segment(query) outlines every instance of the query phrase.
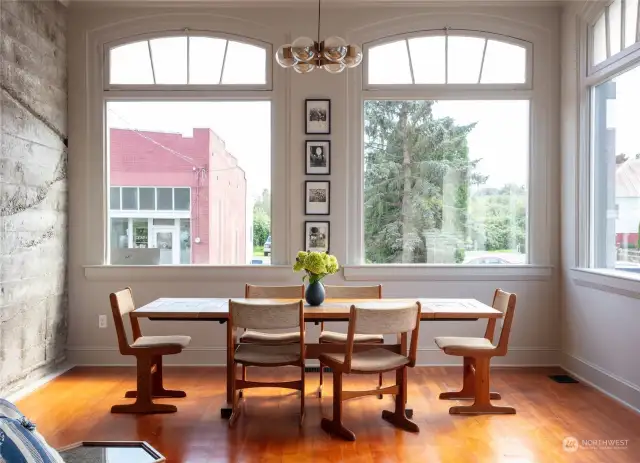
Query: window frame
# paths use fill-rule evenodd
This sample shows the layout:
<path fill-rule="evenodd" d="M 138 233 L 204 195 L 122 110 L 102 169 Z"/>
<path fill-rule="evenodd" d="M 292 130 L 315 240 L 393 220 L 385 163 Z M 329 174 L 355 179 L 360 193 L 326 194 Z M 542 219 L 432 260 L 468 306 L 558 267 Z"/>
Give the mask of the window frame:
<path fill-rule="evenodd" d="M 469 36 L 500 40 L 526 47 L 526 74 L 525 83 L 517 84 L 421 84 L 367 85 L 368 50 L 372 46 L 409 38 L 443 34 L 443 28 L 434 28 L 404 33 L 395 33 L 363 42 L 364 59 L 362 72 L 354 73 L 349 82 L 352 97 L 348 109 L 348 120 L 352 121 L 349 149 L 354 154 L 349 160 L 348 210 L 347 227 L 347 263 L 355 269 L 349 274 L 352 279 L 369 279 L 373 275 L 378 275 L 390 266 L 421 268 L 420 274 L 429 275 L 441 269 L 451 268 L 453 272 L 466 272 L 473 266 L 473 273 L 486 274 L 500 268 L 547 268 L 553 259 L 549 252 L 551 241 L 548 236 L 549 210 L 547 205 L 549 178 L 547 153 L 553 150 L 544 139 L 553 133 L 543 116 L 548 107 L 550 95 L 543 86 L 535 88 L 534 62 L 535 42 L 527 37 L 519 38 L 497 32 L 487 32 L 472 28 L 458 27 L 448 29 L 455 34 L 464 30 Z M 529 134 L 528 147 L 526 251 L 526 264 L 501 265 L 427 264 L 365 264 L 364 221 L 364 100 L 382 100 L 383 99 L 463 100 L 529 100 Z M 535 229 L 544 229 L 546 233 L 530 233 Z"/>
<path fill-rule="evenodd" d="M 440 90 L 455 89 L 456 91 L 471 90 L 497 91 L 502 90 L 532 90 L 533 70 L 533 43 L 507 35 L 470 29 L 452 28 L 439 28 L 403 33 L 385 37 L 363 44 L 363 60 L 362 65 L 363 83 L 362 90 L 377 91 L 409 89 L 416 90 Z M 431 37 L 444 37 L 453 36 L 475 38 L 497 41 L 519 46 L 525 49 L 525 83 L 508 83 L 504 84 L 486 83 L 463 84 L 459 83 L 429 84 L 370 84 L 368 77 L 368 63 L 370 49 L 377 46 L 414 38 Z M 447 61 L 445 56 L 445 67 Z"/>
<path fill-rule="evenodd" d="M 640 49 L 640 1 L 638 8 L 638 13 L 636 31 L 636 42 L 629 46 L 610 56 L 598 64 L 593 64 L 594 52 L 594 26 L 603 14 L 605 17 L 605 34 L 607 42 L 609 41 L 607 33 L 609 31 L 608 18 L 608 10 L 615 0 L 607 2 L 601 9 L 595 10 L 591 9 L 586 12 L 587 22 L 586 39 L 587 43 L 585 48 L 584 40 L 581 41 L 586 53 L 586 63 L 584 63 L 587 70 L 587 77 L 598 75 L 613 67 L 617 68 L 617 62 L 626 62 L 630 56 L 634 56 Z M 621 19 L 621 39 L 623 44 L 625 27 L 623 25 L 626 21 L 624 11 L 625 2 L 623 0 L 621 6 L 622 10 Z M 595 6 L 600 6 L 603 4 L 599 4 Z"/>
<path fill-rule="evenodd" d="M 272 45 L 266 42 L 248 37 L 228 33 L 194 29 L 180 29 L 158 32 L 142 33 L 108 42 L 104 44 L 102 53 L 104 66 L 103 71 L 103 91 L 110 91 L 125 90 L 134 91 L 205 91 L 209 90 L 228 91 L 269 91 L 273 90 L 273 72 Z M 148 41 L 161 38 L 184 37 L 188 40 L 189 36 L 228 40 L 255 46 L 265 50 L 265 84 L 135 84 L 110 84 L 110 51 L 114 48 L 142 41 Z M 187 56 L 187 67 L 190 60 Z"/>

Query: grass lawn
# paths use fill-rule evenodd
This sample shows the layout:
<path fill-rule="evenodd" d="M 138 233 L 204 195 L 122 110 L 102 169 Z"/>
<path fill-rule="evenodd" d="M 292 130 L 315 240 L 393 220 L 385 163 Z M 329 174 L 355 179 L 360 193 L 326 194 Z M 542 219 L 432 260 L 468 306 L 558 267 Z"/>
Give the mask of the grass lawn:
<path fill-rule="evenodd" d="M 253 253 L 254 256 L 264 256 L 264 247 L 262 246 L 254 246 Z"/>

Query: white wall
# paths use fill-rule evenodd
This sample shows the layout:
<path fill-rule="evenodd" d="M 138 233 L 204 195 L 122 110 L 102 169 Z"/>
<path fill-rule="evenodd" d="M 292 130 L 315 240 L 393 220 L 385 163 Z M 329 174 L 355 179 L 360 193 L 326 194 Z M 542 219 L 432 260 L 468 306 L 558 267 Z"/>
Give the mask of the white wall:
<path fill-rule="evenodd" d="M 579 86 L 580 54 L 578 41 L 586 26 L 580 20 L 583 4 L 572 4 L 564 10 L 562 18 L 562 65 L 561 96 L 562 206 L 562 348 L 561 363 L 563 367 L 636 408 L 640 410 L 640 314 L 639 309 L 640 283 L 574 269 L 584 260 L 579 253 L 587 247 L 580 239 L 585 235 L 586 210 L 577 208 L 586 193 L 585 183 L 579 181 L 585 170 L 586 156 L 580 158 L 581 144 L 580 118 L 587 115 L 581 112 L 579 102 L 583 96 Z"/>
<path fill-rule="evenodd" d="M 162 296 L 220 297 L 241 296 L 245 282 L 298 283 L 300 278 L 287 267 L 220 269 L 212 268 L 152 269 L 84 267 L 100 264 L 101 249 L 96 249 L 93 231 L 95 212 L 102 207 L 98 193 L 103 180 L 94 176 L 102 162 L 101 153 L 92 151 L 88 129 L 97 99 L 87 93 L 90 61 L 100 59 L 98 51 L 88 47 L 91 37 L 116 24 L 126 28 L 136 17 L 153 16 L 159 22 L 183 18 L 185 27 L 204 18 L 228 23 L 241 22 L 267 37 L 273 38 L 274 48 L 300 35 L 313 35 L 316 27 L 315 7 L 260 8 L 202 7 L 175 9 L 163 6 L 102 5 L 76 1 L 70 8 L 70 166 L 70 320 L 68 358 L 78 364 L 123 364 L 131 361 L 118 355 L 113 326 L 106 330 L 97 329 L 97 314 L 109 314 L 108 293 L 127 285 L 132 285 L 138 306 Z M 500 360 L 503 364 L 534 365 L 557 364 L 560 343 L 558 281 L 555 270 L 559 263 L 559 204 L 546 198 L 559 197 L 558 72 L 559 12 L 558 7 L 471 7 L 466 4 L 461 8 L 337 6 L 323 9 L 323 36 L 338 34 L 348 39 L 376 27 L 398 29 L 404 21 L 449 24 L 487 24 L 490 32 L 492 24 L 520 31 L 534 42 L 536 91 L 543 103 L 534 108 L 547 127 L 543 152 L 532 162 L 543 163 L 542 178 L 530 187 L 534 191 L 531 205 L 539 214 L 536 229 L 530 232 L 548 236 L 546 249 L 537 250 L 542 267 L 506 271 L 488 270 L 483 273 L 447 269 L 419 272 L 401 281 L 391 271 L 375 280 L 383 284 L 384 296 L 469 297 L 490 303 L 494 288 L 499 287 L 518 293 L 518 305 L 508 357 Z M 287 164 L 284 168 L 287 193 L 286 200 L 274 202 L 272 208 L 284 208 L 283 232 L 289 255 L 293 255 L 303 244 L 303 200 L 304 170 L 302 152 L 304 144 L 303 107 L 305 98 L 324 97 L 332 99 L 332 185 L 331 232 L 332 251 L 343 262 L 347 255 L 348 156 L 361 155 L 350 151 L 347 126 L 348 76 L 318 72 L 302 76 L 276 68 L 274 77 L 287 83 L 278 98 L 282 98 L 285 139 L 276 141 L 286 152 Z M 182 354 L 166 360 L 183 364 L 224 364 L 225 326 L 211 322 L 145 322 L 142 330 L 150 334 L 183 333 L 193 336 L 192 346 Z M 438 322 L 424 325 L 421 331 L 420 362 L 424 364 L 460 363 L 439 353 L 431 340 L 436 335 L 482 335 L 483 322 Z M 329 283 L 344 283 L 343 275 L 330 277 Z M 310 339 L 317 335 L 318 327 L 310 326 Z"/>

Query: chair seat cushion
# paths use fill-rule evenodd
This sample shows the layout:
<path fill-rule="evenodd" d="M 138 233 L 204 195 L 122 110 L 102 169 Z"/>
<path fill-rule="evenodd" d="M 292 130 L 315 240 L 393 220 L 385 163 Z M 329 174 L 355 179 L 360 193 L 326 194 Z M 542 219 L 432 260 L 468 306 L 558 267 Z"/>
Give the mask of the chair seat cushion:
<path fill-rule="evenodd" d="M 12 462 L 65 463 L 58 452 L 48 445 L 42 436 L 35 430 L 35 426 L 25 418 L 19 419 L 15 419 L 4 416 L 0 418 L 0 461 L 9 463 Z"/>
<path fill-rule="evenodd" d="M 330 343 L 343 344 L 347 342 L 347 335 L 342 333 L 335 332 L 329 331 L 322 331 L 319 338 L 319 343 Z M 354 343 L 383 343 L 384 341 L 383 335 L 373 334 L 355 334 L 354 339 Z"/>
<path fill-rule="evenodd" d="M 172 335 L 170 336 L 143 336 L 137 339 L 131 346 L 135 348 L 144 348 L 164 346 L 179 346 L 183 348 L 187 347 L 191 340 L 190 336 Z"/>
<path fill-rule="evenodd" d="M 299 344 L 300 340 L 300 332 L 274 333 L 267 333 L 258 331 L 248 330 L 242 334 L 239 339 L 241 343 L 247 343 L 269 345 Z"/>
<path fill-rule="evenodd" d="M 353 353 L 351 363 L 351 373 L 372 373 L 395 370 L 409 364 L 409 358 L 382 348 L 377 348 L 361 352 Z M 334 365 L 343 365 L 345 361 L 345 353 L 326 353 L 320 355 L 320 362 L 330 367 Z"/>
<path fill-rule="evenodd" d="M 436 337 L 435 342 L 438 347 L 446 352 L 450 350 L 455 350 L 457 351 L 461 350 L 465 351 L 484 350 L 490 350 L 496 348 L 487 338 L 463 337 Z"/>
<path fill-rule="evenodd" d="M 243 364 L 251 364 L 267 366 L 275 366 L 295 363 L 301 361 L 300 344 L 292 344 L 275 346 L 268 346 L 253 344 L 239 344 L 234 354 L 235 362 Z"/>

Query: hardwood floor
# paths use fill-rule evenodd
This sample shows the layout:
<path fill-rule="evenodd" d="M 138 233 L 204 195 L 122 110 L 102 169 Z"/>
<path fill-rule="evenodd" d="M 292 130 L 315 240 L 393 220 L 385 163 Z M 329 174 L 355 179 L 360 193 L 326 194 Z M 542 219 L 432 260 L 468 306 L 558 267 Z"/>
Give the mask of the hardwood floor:
<path fill-rule="evenodd" d="M 232 431 L 220 417 L 219 409 L 225 397 L 224 368 L 165 367 L 166 387 L 184 389 L 189 396 L 185 399 L 162 399 L 157 402 L 175 404 L 179 408 L 176 414 L 141 416 L 110 414 L 112 404 L 133 402 L 122 396 L 135 385 L 135 368 L 82 368 L 73 369 L 20 401 L 17 406 L 32 420 L 51 445 L 58 448 L 80 440 L 146 440 L 166 456 L 169 462 L 383 462 L 489 462 L 560 462 L 601 463 L 640 462 L 640 416 L 584 384 L 557 384 L 546 376 L 560 371 L 556 369 L 492 369 L 492 389 L 502 394 L 502 404 L 516 407 L 518 414 L 507 416 L 451 416 L 447 411 L 454 402 L 437 400 L 441 391 L 458 389 L 461 384 L 461 368 L 416 368 L 409 372 L 409 405 L 415 409 L 414 419 L 422 430 L 416 435 L 397 430 L 380 418 L 382 410 L 390 407 L 392 398 L 367 397 L 345 402 L 344 421 L 357 435 L 357 442 L 346 442 L 331 438 L 320 429 L 321 416 L 331 416 L 330 374 L 325 377 L 324 398 L 315 398 L 318 373 L 307 376 L 306 416 L 303 428 L 298 427 L 299 400 L 292 391 L 274 389 L 245 391 L 245 411 Z M 572 453 L 563 450 L 563 439 L 569 436 L 582 440 L 627 439 L 627 445 L 620 449 L 579 449 Z M 357 388 L 359 384 L 376 385 L 377 377 L 346 377 L 345 387 Z M 268 377 L 253 368 L 249 373 L 255 379 Z"/>

